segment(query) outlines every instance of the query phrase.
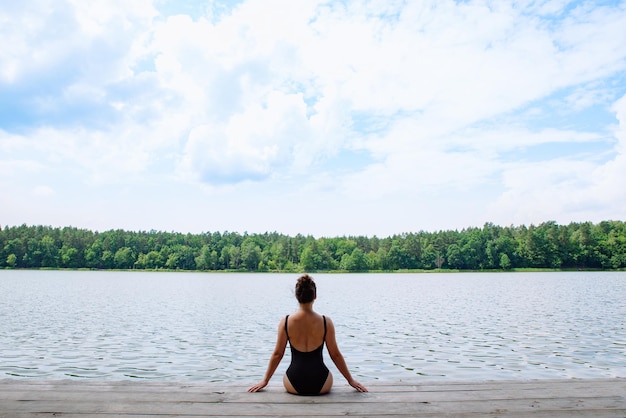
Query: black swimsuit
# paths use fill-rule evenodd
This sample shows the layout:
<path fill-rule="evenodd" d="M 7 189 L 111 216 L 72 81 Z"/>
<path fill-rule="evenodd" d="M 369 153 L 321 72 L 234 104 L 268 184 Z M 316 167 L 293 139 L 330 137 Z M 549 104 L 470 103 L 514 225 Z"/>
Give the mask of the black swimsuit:
<path fill-rule="evenodd" d="M 289 315 L 286 316 L 285 323 L 285 330 L 290 345 L 292 357 L 291 358 L 291 363 L 286 372 L 287 377 L 294 388 L 300 395 L 319 395 L 326 381 L 329 374 L 329 370 L 324 363 L 322 354 L 326 335 L 326 320 L 323 315 L 324 325 L 324 339 L 319 347 L 312 351 L 306 352 L 302 352 L 294 348 L 289 339 L 287 328 L 287 323 Z"/>

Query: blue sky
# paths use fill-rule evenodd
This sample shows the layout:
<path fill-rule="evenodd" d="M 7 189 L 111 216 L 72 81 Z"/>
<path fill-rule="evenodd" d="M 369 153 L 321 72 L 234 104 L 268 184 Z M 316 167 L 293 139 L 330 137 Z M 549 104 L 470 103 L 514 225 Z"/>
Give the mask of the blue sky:
<path fill-rule="evenodd" d="M 120 228 L 132 230 L 274 232 L 320 236 L 379 235 L 481 226 L 486 222 L 509 225 L 626 219 L 626 1 L 330 1 L 204 1 L 142 0 L 126 1 L 30 0 L 0 4 L 0 225 L 38 224 L 103 230 Z"/>

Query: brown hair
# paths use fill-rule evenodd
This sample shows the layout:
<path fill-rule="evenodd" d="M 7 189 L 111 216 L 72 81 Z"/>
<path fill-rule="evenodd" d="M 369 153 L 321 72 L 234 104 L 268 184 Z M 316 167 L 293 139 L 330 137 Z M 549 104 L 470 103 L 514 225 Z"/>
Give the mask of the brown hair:
<path fill-rule="evenodd" d="M 312 302 L 316 296 L 316 286 L 311 276 L 305 274 L 298 278 L 295 288 L 295 294 L 298 301 L 300 304 Z"/>

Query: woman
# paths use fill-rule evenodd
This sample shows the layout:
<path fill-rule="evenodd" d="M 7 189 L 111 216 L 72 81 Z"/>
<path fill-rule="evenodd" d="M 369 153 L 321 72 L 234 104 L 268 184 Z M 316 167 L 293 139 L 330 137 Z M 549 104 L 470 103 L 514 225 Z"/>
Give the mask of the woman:
<path fill-rule="evenodd" d="M 280 362 L 284 354 L 287 342 L 290 344 L 292 356 L 290 365 L 283 379 L 283 384 L 289 393 L 304 395 L 320 395 L 330 392 L 333 381 L 332 375 L 323 362 L 322 350 L 325 342 L 330 356 L 334 363 L 350 385 L 360 392 L 367 392 L 366 388 L 352 378 L 345 361 L 337 345 L 334 326 L 330 318 L 321 315 L 313 311 L 313 304 L 316 298 L 316 286 L 313 279 L 306 273 L 298 279 L 295 291 L 296 297 L 299 303 L 299 310 L 280 321 L 276 345 L 263 380 L 247 390 L 251 392 L 256 392 L 264 388 L 269 382 Z"/>

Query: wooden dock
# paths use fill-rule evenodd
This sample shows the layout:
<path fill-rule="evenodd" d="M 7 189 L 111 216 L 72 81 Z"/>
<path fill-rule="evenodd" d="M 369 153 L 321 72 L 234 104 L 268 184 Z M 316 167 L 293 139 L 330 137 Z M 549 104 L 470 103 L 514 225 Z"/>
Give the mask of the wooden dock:
<path fill-rule="evenodd" d="M 244 386 L 210 384 L 133 381 L 118 382 L 73 380 L 53 381 L 22 379 L 0 379 L 0 417 L 14 418 L 27 417 L 155 417 L 256 416 L 323 417 L 342 416 L 403 417 L 597 417 L 626 418 L 626 379 L 590 379 L 472 382 L 426 382 L 414 385 L 401 384 L 369 385 L 370 393 L 358 393 L 347 386 L 337 385 L 329 395 L 317 397 L 301 397 L 287 394 L 277 382 L 261 393 L 247 393 Z"/>

